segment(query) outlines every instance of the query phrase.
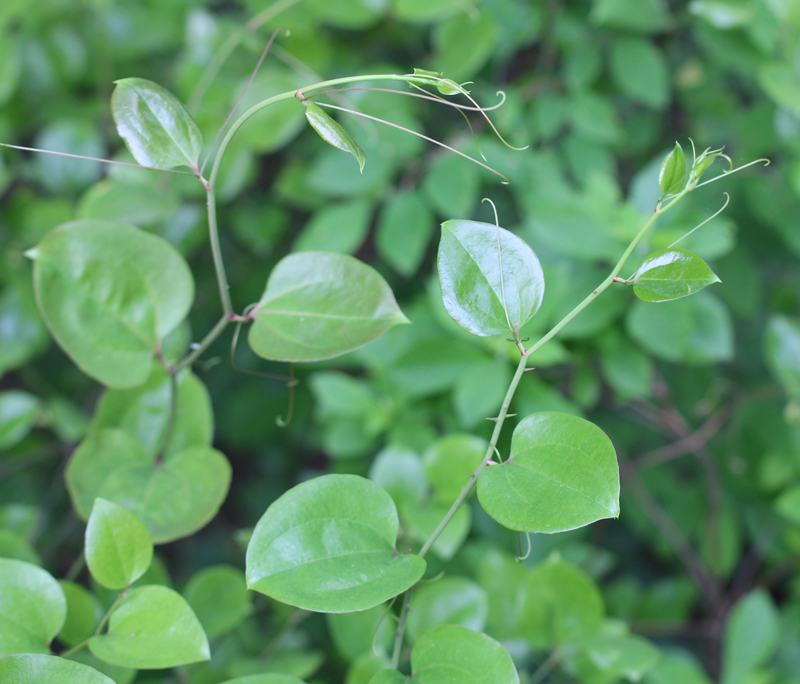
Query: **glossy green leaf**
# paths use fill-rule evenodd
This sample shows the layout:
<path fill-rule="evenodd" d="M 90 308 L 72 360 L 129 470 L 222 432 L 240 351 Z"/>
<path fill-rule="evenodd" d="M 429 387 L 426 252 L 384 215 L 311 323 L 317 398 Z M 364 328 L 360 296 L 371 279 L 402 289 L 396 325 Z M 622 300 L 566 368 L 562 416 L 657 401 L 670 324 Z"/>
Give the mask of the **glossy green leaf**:
<path fill-rule="evenodd" d="M 795 398 L 800 398 L 800 320 L 780 315 L 773 315 L 768 322 L 764 340 L 764 351 L 766 360 L 772 375 L 784 385 L 788 394 Z"/>
<path fill-rule="evenodd" d="M 729 614 L 725 629 L 723 659 L 723 672 L 721 680 L 724 684 L 739 684 L 747 681 L 747 676 L 770 659 L 779 645 L 781 626 L 780 616 L 773 602 L 765 590 L 757 588 L 739 600 Z"/>
<path fill-rule="evenodd" d="M 60 585 L 67 601 L 67 612 L 65 621 L 58 635 L 59 640 L 70 647 L 77 645 L 92 636 L 104 614 L 105 610 L 97 597 L 81 585 L 68 581 L 62 581 Z"/>
<path fill-rule="evenodd" d="M 686 164 L 685 155 L 680 144 L 676 142 L 672 151 L 667 155 L 662 163 L 659 173 L 659 186 L 665 195 L 676 194 L 682 189 L 686 176 Z"/>
<path fill-rule="evenodd" d="M 16 390 L 0 392 L 0 449 L 7 449 L 13 446 L 25 438 L 34 426 L 39 415 L 41 406 L 40 401 L 33 395 L 27 392 Z"/>
<path fill-rule="evenodd" d="M 454 433 L 439 439 L 431 445 L 424 455 L 425 476 L 434 489 L 434 496 L 436 501 L 449 507 L 466 484 L 469 477 L 476 469 L 485 455 L 488 444 L 484 439 L 465 433 Z"/>
<path fill-rule="evenodd" d="M 485 336 L 518 331 L 538 310 L 544 294 L 544 276 L 538 259 L 530 247 L 514 234 L 490 224 L 461 220 L 451 220 L 442 224 L 442 235 L 438 255 L 438 269 L 445 308 L 452 318 L 464 329 L 476 335 Z"/>
<path fill-rule="evenodd" d="M 670 248 L 653 253 L 647 257 L 631 280 L 636 297 L 648 302 L 662 302 L 676 299 L 690 295 L 720 280 L 700 257 L 686 250 L 675 248 Z"/>
<path fill-rule="evenodd" d="M 243 572 L 237 568 L 227 565 L 217 565 L 202 570 L 192 577 L 184 590 L 183 595 L 199 620 L 207 636 L 211 638 L 232 630 L 249 614 L 251 606 L 250 595 L 247 591 L 246 581 Z"/>
<path fill-rule="evenodd" d="M 166 587 L 149 585 L 133 589 L 111 615 L 107 634 L 90 638 L 89 647 L 92 653 L 103 660 L 116 665 L 141 669 L 159 669 L 208 660 L 210 656 L 208 641 L 197 618 L 183 598 L 176 592 Z"/>
<path fill-rule="evenodd" d="M 49 644 L 62 628 L 66 617 L 67 605 L 64 593 L 56 580 L 46 571 L 34 565 L 18 560 L 0 559 L 0 656 L 18 653 L 49 653 Z"/>
<path fill-rule="evenodd" d="M 371 608 L 403 592 L 419 580 L 425 569 L 425 561 L 416 555 L 398 554 L 395 547 L 399 524 L 396 508 L 388 493 L 368 480 L 353 475 L 327 475 L 306 482 L 291 489 L 272 504 L 256 526 L 247 551 L 247 579 L 249 587 L 285 603 L 318 612 L 346 612 Z"/>
<path fill-rule="evenodd" d="M 115 684 L 114 680 L 88 666 L 55 656 L 32 654 L 22 654 L 20 655 L 10 655 L 0 659 L 0 681 L 16 684 L 33 684 L 37 683 L 58 684 Z"/>
<path fill-rule="evenodd" d="M 436 627 L 447 624 L 457 624 L 477 632 L 483 631 L 488 613 L 488 603 L 486 595 L 482 588 L 466 577 L 447 576 L 429 584 L 423 584 L 414 591 L 407 626 L 409 638 L 415 642 L 424 634 Z"/>
<path fill-rule="evenodd" d="M 619 513 L 619 473 L 614 447 L 601 429 L 584 419 L 561 413 L 548 411 L 531 415 L 519 423 L 512 436 L 511 453 L 506 462 L 485 468 L 478 480 L 478 498 L 485 511 L 502 525 L 513 530 L 552 533 L 581 527 L 599 519 L 617 517 Z"/>
<path fill-rule="evenodd" d="M 117 81 L 111 101 L 111 108 L 118 132 L 139 164 L 164 170 L 184 165 L 197 172 L 199 158 L 203 147 L 202 135 L 197 125 L 183 105 L 167 90 L 154 82 L 139 78 L 125 78 Z"/>
<path fill-rule="evenodd" d="M 110 589 L 124 589 L 144 574 L 150 565 L 153 555 L 153 544 L 147 528 L 136 516 L 127 509 L 101 498 L 96 498 L 87 525 L 85 537 L 85 552 L 87 565 L 94 579 L 101 585 Z"/>
<path fill-rule="evenodd" d="M 54 337 L 84 372 L 110 387 L 132 387 L 145 382 L 153 366 L 153 356 L 160 348 L 161 342 L 186 316 L 192 303 L 194 288 L 191 272 L 182 257 L 165 240 L 124 224 L 107 221 L 82 220 L 64 224 L 49 233 L 39 245 L 26 253 L 34 262 L 34 279 L 39 307 Z"/>
<path fill-rule="evenodd" d="M 363 150 L 343 127 L 335 121 L 313 101 L 304 102 L 306 109 L 305 114 L 310 124 L 323 140 L 335 147 L 353 155 L 356 159 L 362 172 L 366 161 L 366 156 Z"/>
<path fill-rule="evenodd" d="M 391 289 L 381 276 L 369 266 L 347 255 L 322 252 L 304 252 L 290 255 L 279 262 L 271 274 L 265 292 L 253 314 L 254 319 L 248 338 L 251 349 L 264 358 L 285 361 L 314 361 L 333 357 L 358 348 L 375 339 L 395 325 L 408 322 L 398 307 Z"/>
<path fill-rule="evenodd" d="M 76 450 L 66 470 L 67 487 L 74 506 L 81 517 L 88 520 L 95 498 L 100 497 L 131 510 L 146 526 L 155 543 L 164 543 L 193 533 L 209 522 L 215 515 L 227 493 L 231 475 L 230 464 L 221 453 L 207 446 L 189 447 L 175 454 L 169 454 L 159 463 L 155 454 L 148 454 L 143 445 L 121 429 L 104 429 L 91 434 Z"/>
<path fill-rule="evenodd" d="M 521 610 L 521 630 L 526 639 L 536 648 L 552 648 L 593 636 L 599 632 L 604 614 L 603 602 L 598 588 L 587 574 L 581 570 L 557 558 L 552 558 L 530 571 L 526 579 L 524 595 L 524 604 Z"/>

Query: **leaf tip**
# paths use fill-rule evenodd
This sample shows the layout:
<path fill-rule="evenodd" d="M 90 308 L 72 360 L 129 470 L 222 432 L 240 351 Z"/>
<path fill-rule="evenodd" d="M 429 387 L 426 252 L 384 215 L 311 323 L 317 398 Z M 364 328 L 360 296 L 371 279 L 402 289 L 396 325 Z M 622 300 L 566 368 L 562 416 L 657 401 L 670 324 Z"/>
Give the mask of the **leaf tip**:
<path fill-rule="evenodd" d="M 38 259 L 40 255 L 38 248 L 32 248 L 27 250 L 23 253 L 25 257 L 34 261 Z"/>

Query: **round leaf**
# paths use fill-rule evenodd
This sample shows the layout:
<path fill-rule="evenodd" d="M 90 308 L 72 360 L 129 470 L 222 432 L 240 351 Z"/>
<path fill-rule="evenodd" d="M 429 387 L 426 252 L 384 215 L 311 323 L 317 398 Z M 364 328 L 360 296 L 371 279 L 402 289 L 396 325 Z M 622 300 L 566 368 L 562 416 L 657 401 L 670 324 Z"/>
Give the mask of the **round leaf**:
<path fill-rule="evenodd" d="M 601 429 L 584 419 L 565 414 L 547 411 L 533 414 L 521 421 L 513 433 L 510 456 L 506 462 L 485 468 L 478 481 L 478 498 L 485 511 L 502 525 L 512 530 L 551 533 L 574 529 L 603 518 L 617 517 L 619 513 L 619 472 L 613 445 Z"/>
<path fill-rule="evenodd" d="M 508 231 L 490 224 L 464 220 L 451 220 L 442 224 L 442 235 L 438 255 L 438 269 L 444 305 L 450 316 L 464 329 L 476 335 L 487 336 L 517 331 L 537 312 L 544 294 L 544 276 L 538 259 L 531 248 L 521 239 Z"/>
<path fill-rule="evenodd" d="M 489 681 L 493 684 L 519 684 L 519 677 L 510 655 L 499 643 L 487 636 L 458 625 L 444 625 L 427 632 L 414 647 L 411 658 L 413 673 L 413 681 L 422 684 L 485 684 Z"/>
<path fill-rule="evenodd" d="M 85 551 L 87 564 L 92 575 L 99 584 L 109 589 L 123 589 L 143 575 L 150 565 L 153 555 L 153 545 L 149 532 L 143 523 L 130 511 L 102 498 L 96 498 L 88 523 L 85 536 Z"/>
<path fill-rule="evenodd" d="M 475 631 L 483 631 L 488 613 L 488 602 L 486 594 L 482 588 L 467 578 L 454 576 L 440 579 L 433 583 L 423 585 L 417 588 L 412 599 L 407 628 L 411 640 L 415 641 L 433 628 L 446 624 L 458 624 Z"/>
<path fill-rule="evenodd" d="M 358 348 L 375 339 L 395 325 L 409 322 L 400 310 L 388 285 L 374 269 L 348 255 L 323 252 L 303 252 L 290 255 L 279 262 L 271 274 L 265 291 L 254 313 L 254 320 L 248 339 L 253 352 L 264 358 L 283 361 L 313 361 L 334 357 Z"/>
<path fill-rule="evenodd" d="M 168 91 L 154 82 L 139 78 L 128 78 L 117 81 L 111 101 L 111 108 L 118 132 L 125 142 L 136 161 L 141 165 L 163 169 L 186 166 L 196 171 L 199 156 L 203 146 L 202 135 L 197 125 L 182 104 Z"/>
<path fill-rule="evenodd" d="M 130 387 L 143 384 L 151 372 L 154 353 L 160 349 L 161 340 L 187 316 L 193 298 L 194 286 L 191 273 L 185 261 L 165 240 L 122 223 L 106 221 L 82 220 L 64 224 L 49 233 L 39 245 L 26 253 L 34 262 L 34 279 L 39 307 L 53 335 L 66 352 L 84 372 L 110 387 Z"/>
<path fill-rule="evenodd" d="M 21 684 L 45 683 L 50 684 L 115 684 L 112 679 L 88 666 L 55 656 L 34 654 L 9 655 L 0 660 L 0 681 Z"/>
<path fill-rule="evenodd" d="M 363 172 L 366 156 L 363 150 L 343 127 L 335 121 L 313 101 L 307 101 L 306 106 L 306 117 L 314 130 L 327 142 L 331 145 L 354 156 L 359 164 L 359 169 Z"/>
<path fill-rule="evenodd" d="M 108 634 L 92 637 L 88 643 L 92 653 L 103 660 L 119 666 L 143 669 L 161 669 L 210 659 L 208 640 L 197 618 L 183 598 L 176 592 L 166 587 L 151 585 L 134 589 L 110 616 Z"/>
<path fill-rule="evenodd" d="M 208 637 L 211 638 L 235 628 L 250 612 L 250 594 L 248 594 L 244 574 L 237 568 L 225 564 L 204 569 L 193 577 L 184 590 L 184 596 L 199 620 Z"/>
<path fill-rule="evenodd" d="M 0 559 L 0 656 L 18 653 L 49 653 L 49 642 L 56 636 L 64 624 L 67 608 L 65 596 L 58 582 L 46 571 L 32 564 L 12 559 Z"/>
<path fill-rule="evenodd" d="M 227 460 L 220 452 L 205 446 L 190 447 L 175 454 L 168 454 L 160 464 L 155 455 L 149 455 L 141 444 L 122 430 L 106 429 L 90 435 L 76 450 L 66 470 L 66 482 L 74 506 L 81 517 L 88 520 L 95 498 L 100 497 L 131 510 L 146 526 L 155 543 L 162 543 L 186 536 L 198 530 L 213 518 L 227 493 L 232 471 Z"/>
<path fill-rule="evenodd" d="M 675 248 L 669 248 L 653 253 L 647 257 L 632 279 L 636 296 L 646 302 L 661 302 L 681 298 L 692 294 L 715 282 L 720 282 L 719 278 L 713 273 L 703 259 L 689 251 Z"/>
<path fill-rule="evenodd" d="M 249 587 L 283 602 L 309 610 L 334 613 L 368 609 L 401 593 L 417 582 L 425 570 L 425 561 L 416 555 L 398 554 L 395 547 L 399 525 L 396 508 L 388 493 L 370 481 L 357 476 L 331 474 L 314 479 L 294 487 L 272 504 L 256 526 L 247 551 L 247 579 Z"/>

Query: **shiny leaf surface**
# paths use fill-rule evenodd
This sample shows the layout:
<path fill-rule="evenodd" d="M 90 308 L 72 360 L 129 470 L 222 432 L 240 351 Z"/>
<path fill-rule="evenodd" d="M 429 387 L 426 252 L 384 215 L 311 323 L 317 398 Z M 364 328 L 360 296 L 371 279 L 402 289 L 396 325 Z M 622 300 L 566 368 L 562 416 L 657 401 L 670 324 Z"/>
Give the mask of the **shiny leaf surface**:
<path fill-rule="evenodd" d="M 686 177 L 686 164 L 685 155 L 680 144 L 676 142 L 674 148 L 665 158 L 660 168 L 658 180 L 659 186 L 665 195 L 676 194 L 682 189 L 684 181 Z"/>
<path fill-rule="evenodd" d="M 359 164 L 359 169 L 363 172 L 366 156 L 363 150 L 343 127 L 334 120 L 312 100 L 305 103 L 306 108 L 305 115 L 311 125 L 321 138 L 333 146 L 354 156 Z"/>
<path fill-rule="evenodd" d="M 59 684 L 115 684 L 112 679 L 88 666 L 55 656 L 32 654 L 20 654 L 0 658 L 0 681 L 7 682 L 11 684 L 32 684 L 36 683 Z"/>
<path fill-rule="evenodd" d="M 631 280 L 636 297 L 648 302 L 660 302 L 672 300 L 690 295 L 720 280 L 699 256 L 683 249 L 669 248 L 649 255 Z"/>

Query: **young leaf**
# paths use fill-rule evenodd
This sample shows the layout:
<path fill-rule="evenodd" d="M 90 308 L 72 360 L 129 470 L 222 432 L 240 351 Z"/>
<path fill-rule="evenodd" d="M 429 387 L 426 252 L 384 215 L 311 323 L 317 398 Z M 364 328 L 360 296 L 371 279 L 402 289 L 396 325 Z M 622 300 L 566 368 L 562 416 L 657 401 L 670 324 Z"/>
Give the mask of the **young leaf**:
<path fill-rule="evenodd" d="M 85 536 L 85 551 L 87 565 L 94 579 L 101 585 L 110 589 L 123 589 L 143 575 L 150 565 L 153 555 L 153 545 L 149 532 L 143 523 L 130 511 L 102 498 L 96 498 L 88 523 Z"/>
<path fill-rule="evenodd" d="M 187 316 L 194 294 L 194 283 L 189 267 L 179 253 L 163 239 L 122 223 L 107 221 L 79 220 L 61 225 L 49 233 L 38 246 L 26 253 L 34 262 L 34 280 L 39 308 L 53 335 L 66 352 L 84 372 L 110 387 L 124 388 L 143 384 L 151 372 L 154 352 L 160 349 L 161 341 Z"/>
<path fill-rule="evenodd" d="M 119 666 L 143 669 L 162 669 L 207 660 L 210 656 L 208 640 L 197 618 L 183 598 L 176 592 L 164 586 L 148 585 L 133 590 L 114 611 L 111 615 L 107 634 L 92 637 L 89 642 L 90 651 L 100 659 Z"/>
<path fill-rule="evenodd" d="M 24 684 L 42 683 L 51 684 L 115 684 L 112 679 L 88 666 L 55 656 L 24 653 L 0 658 L 0 681 L 4 682 Z"/>
<path fill-rule="evenodd" d="M 465 330 L 479 336 L 487 336 L 518 331 L 537 311 L 542 301 L 545 285 L 541 264 L 532 249 L 521 239 L 508 231 L 491 224 L 462 220 L 449 220 L 442 225 L 442 236 L 438 253 L 438 269 L 444 305 L 450 316 Z"/>
<path fill-rule="evenodd" d="M 485 511 L 503 526 L 518 531 L 552 533 L 578 528 L 600 519 L 618 517 L 620 484 L 616 455 L 610 440 L 600 428 L 584 419 L 560 413 L 547 411 L 530 415 L 518 424 L 512 436 L 511 454 L 506 462 L 485 468 L 478 481 L 478 498 Z"/>
<path fill-rule="evenodd" d="M 202 135 L 199 128 L 183 105 L 168 91 L 154 82 L 139 78 L 127 78 L 117 81 L 111 101 L 112 114 L 119 134 L 124 140 L 135 160 L 141 165 L 162 169 L 169 169 L 180 166 L 186 166 L 196 172 L 203 145 Z"/>
<path fill-rule="evenodd" d="M 313 101 L 305 102 L 306 108 L 305 115 L 311 125 L 323 139 L 331 145 L 355 156 L 362 174 L 366 159 L 366 155 L 363 150 L 343 127 L 335 121 Z"/>
<path fill-rule="evenodd" d="M 348 255 L 323 252 L 302 252 L 289 255 L 280 261 L 271 274 L 265 291 L 253 315 L 254 321 L 248 337 L 249 344 L 255 353 L 267 359 L 283 361 L 315 361 L 334 357 L 358 348 L 375 339 L 395 325 L 409 322 L 400 310 L 389 286 L 374 269 Z"/>
<path fill-rule="evenodd" d="M 331 474 L 305 482 L 288 491 L 270 506 L 255 528 L 247 552 L 246 571 L 248 586 L 281 602 L 317 612 L 345 612 L 368 609 L 401 593 L 417 582 L 425 570 L 425 561 L 417 555 L 399 554 L 395 547 L 399 526 L 395 505 L 387 492 L 368 480 L 352 475 Z"/>
<path fill-rule="evenodd" d="M 659 185 L 664 195 L 668 195 L 677 194 L 682 189 L 686 174 L 686 164 L 685 155 L 680 145 L 677 141 L 674 148 L 665 158 L 660 168 L 659 175 Z"/>
<path fill-rule="evenodd" d="M 686 250 L 675 248 L 669 248 L 653 253 L 647 257 L 631 280 L 634 285 L 634 292 L 638 298 L 648 302 L 662 302 L 676 299 L 690 295 L 715 282 L 720 282 L 719 278 L 713 273 L 704 260 L 695 254 Z"/>

